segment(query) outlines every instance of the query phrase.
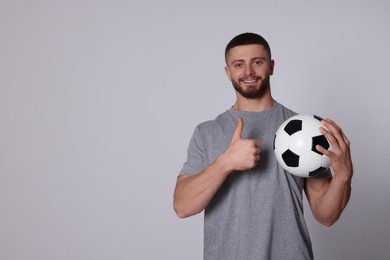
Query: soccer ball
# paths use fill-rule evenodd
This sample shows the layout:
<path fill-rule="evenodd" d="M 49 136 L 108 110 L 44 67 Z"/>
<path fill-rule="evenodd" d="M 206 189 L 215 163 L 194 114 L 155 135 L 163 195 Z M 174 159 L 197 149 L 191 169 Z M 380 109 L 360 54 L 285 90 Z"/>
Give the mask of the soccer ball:
<path fill-rule="evenodd" d="M 285 170 L 294 175 L 301 177 L 313 177 L 324 173 L 330 166 L 329 158 L 315 149 L 315 146 L 318 144 L 327 149 L 331 149 L 331 145 L 324 135 L 320 133 L 319 129 L 321 126 L 320 121 L 323 119 L 314 115 L 295 115 L 282 123 L 275 134 L 274 141 L 274 153 L 278 162 Z"/>

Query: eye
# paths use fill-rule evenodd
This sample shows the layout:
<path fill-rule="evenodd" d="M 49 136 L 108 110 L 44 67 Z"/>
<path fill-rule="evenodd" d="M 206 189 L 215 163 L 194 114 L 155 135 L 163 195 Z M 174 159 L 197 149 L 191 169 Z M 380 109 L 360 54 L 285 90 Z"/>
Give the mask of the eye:
<path fill-rule="evenodd" d="M 255 59 L 257 60 L 254 60 L 253 64 L 254 62 L 254 65 L 259 65 L 263 64 L 263 61 L 259 59 Z"/>
<path fill-rule="evenodd" d="M 242 68 L 243 66 L 243 64 L 241 63 L 237 63 L 233 64 L 233 67 L 236 68 Z"/>

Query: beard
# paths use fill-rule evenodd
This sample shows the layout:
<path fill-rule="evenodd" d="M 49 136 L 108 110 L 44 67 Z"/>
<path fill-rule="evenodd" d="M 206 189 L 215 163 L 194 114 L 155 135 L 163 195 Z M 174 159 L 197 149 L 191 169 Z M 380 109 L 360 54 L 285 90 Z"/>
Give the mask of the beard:
<path fill-rule="evenodd" d="M 232 84 L 235 90 L 242 96 L 249 99 L 255 99 L 263 97 L 265 93 L 269 90 L 270 86 L 270 77 L 268 76 L 262 80 L 260 86 L 256 85 L 250 85 L 246 88 L 248 89 L 243 89 L 241 85 L 236 81 L 232 79 Z"/>

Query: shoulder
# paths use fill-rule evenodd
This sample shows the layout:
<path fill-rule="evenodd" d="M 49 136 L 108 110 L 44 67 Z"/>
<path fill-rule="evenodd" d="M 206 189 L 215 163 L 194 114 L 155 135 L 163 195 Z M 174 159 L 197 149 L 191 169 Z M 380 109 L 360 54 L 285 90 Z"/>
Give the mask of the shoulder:
<path fill-rule="evenodd" d="M 298 113 L 291 109 L 279 103 L 277 104 L 279 105 L 278 109 L 283 116 L 285 120 L 286 119 L 293 116 L 298 114 Z"/>
<path fill-rule="evenodd" d="M 229 131 L 231 127 L 232 121 L 234 125 L 234 121 L 229 115 L 229 113 L 230 112 L 226 111 L 220 114 L 215 118 L 214 119 L 205 121 L 197 125 L 195 129 L 195 133 L 197 136 L 208 137 L 214 137 L 223 135 Z"/>
<path fill-rule="evenodd" d="M 222 127 L 228 120 L 229 115 L 228 111 L 225 111 L 213 119 L 202 122 L 195 127 L 201 131 L 213 131 L 217 129 Z"/>

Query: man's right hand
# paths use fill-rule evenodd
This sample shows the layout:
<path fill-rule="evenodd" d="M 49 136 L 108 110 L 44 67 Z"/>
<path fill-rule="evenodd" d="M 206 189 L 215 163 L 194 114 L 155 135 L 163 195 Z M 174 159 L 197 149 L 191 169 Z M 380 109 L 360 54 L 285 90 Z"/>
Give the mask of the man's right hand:
<path fill-rule="evenodd" d="M 228 175 L 234 171 L 240 171 L 252 169 L 257 163 L 260 158 L 260 148 L 259 141 L 254 139 L 242 139 L 243 123 L 242 118 L 239 118 L 238 122 L 229 146 L 226 151 L 219 156 L 214 162 L 209 165 L 202 171 L 194 175 L 182 175 L 178 177 L 174 195 L 174 207 L 178 216 L 182 218 L 194 215 L 204 210 L 207 206 L 225 180 Z"/>
<path fill-rule="evenodd" d="M 242 135 L 244 124 L 243 119 L 240 117 L 238 120 L 236 128 L 232 137 L 231 142 L 227 150 L 223 153 L 221 158 L 232 171 L 236 170 L 237 171 L 249 170 L 255 167 L 260 159 L 260 142 L 255 139 L 243 139 Z"/>

